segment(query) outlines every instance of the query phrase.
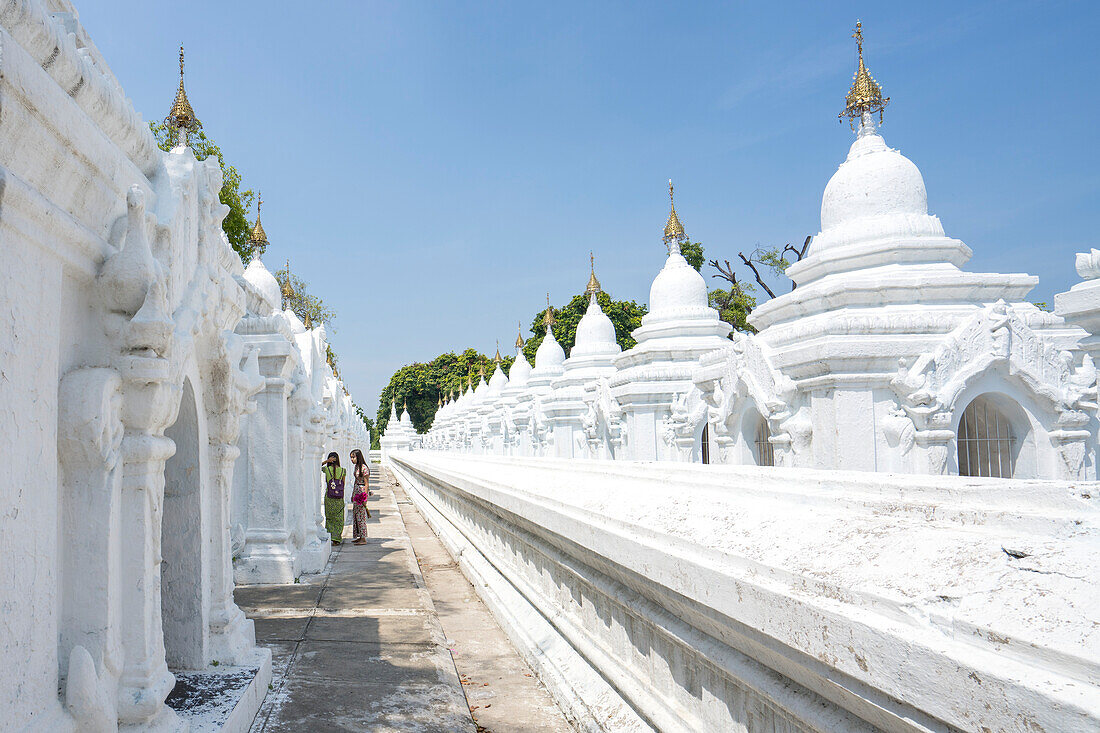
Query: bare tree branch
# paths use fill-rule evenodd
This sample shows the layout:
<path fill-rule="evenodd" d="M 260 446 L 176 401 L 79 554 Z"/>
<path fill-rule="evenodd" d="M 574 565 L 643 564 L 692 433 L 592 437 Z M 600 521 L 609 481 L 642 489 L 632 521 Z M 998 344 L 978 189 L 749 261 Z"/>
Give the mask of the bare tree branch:
<path fill-rule="evenodd" d="M 729 260 L 724 260 L 725 267 L 719 264 L 717 260 L 713 259 L 708 264 L 717 270 L 719 274 L 711 276 L 724 279 L 735 285 L 737 284 L 737 279 L 736 275 L 732 270 Z"/>
<path fill-rule="evenodd" d="M 748 266 L 753 271 L 756 281 L 771 298 L 775 298 L 776 296 L 769 286 L 765 283 L 752 259 L 748 258 L 742 253 L 738 253 L 744 264 Z"/>
<path fill-rule="evenodd" d="M 727 259 L 724 267 L 715 259 L 708 262 L 709 265 L 717 270 L 719 274 L 712 275 L 712 277 L 723 279 L 729 282 L 731 286 L 726 292 L 726 294 L 719 307 L 720 312 L 726 310 L 729 306 L 740 287 L 736 274 L 732 271 L 732 267 Z"/>

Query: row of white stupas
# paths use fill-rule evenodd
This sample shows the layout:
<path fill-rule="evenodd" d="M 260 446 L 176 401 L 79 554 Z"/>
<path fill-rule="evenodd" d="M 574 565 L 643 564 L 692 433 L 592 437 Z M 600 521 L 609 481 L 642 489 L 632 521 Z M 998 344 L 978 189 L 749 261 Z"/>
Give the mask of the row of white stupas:
<path fill-rule="evenodd" d="M 1095 352 L 1100 325 L 1100 253 L 1078 255 L 1078 273 L 1087 280 L 1056 298 L 1056 314 L 1023 301 L 1038 279 L 1024 274 L 967 273 L 961 269 L 973 252 L 963 242 L 947 237 L 938 218 L 929 214 L 923 175 L 909 159 L 886 145 L 872 118 L 889 102 L 864 66 L 860 31 L 859 65 L 844 114 L 859 124 L 855 142 L 824 190 L 820 226 L 806 257 L 786 270 L 798 287 L 756 307 L 748 317 L 758 334 L 734 333 L 709 305 L 705 280 L 678 251 L 686 237 L 673 206 L 664 232 L 669 258 L 651 286 L 648 313 L 633 335 L 638 345 L 621 353 L 612 324 L 592 296 L 568 358 L 550 331 L 538 349 L 532 369 L 520 350 L 508 375 L 498 366 L 490 379 L 441 407 L 428 433 L 417 437 L 405 420 L 387 432 L 383 451 L 411 448 L 503 455 L 704 462 L 922 473 L 1079 479 L 1096 477 L 1097 423 Z M 593 273 L 589 293 L 599 288 Z"/>
<path fill-rule="evenodd" d="M 164 153 L 66 0 L 23 0 L 0 9 L 0 183 L 0 263 L 0 310 L 8 316 L 0 335 L 0 453 L 9 469 L 0 480 L 6 510 L 0 518 L 0 660 L 0 729 L 33 731 L 215 730 L 230 712 L 238 727 L 251 721 L 271 679 L 270 650 L 256 646 L 253 624 L 234 602 L 234 580 L 291 582 L 299 571 L 321 569 L 329 546 L 319 527 L 323 489 L 318 466 L 323 453 L 369 440 L 341 383 L 327 364 L 324 329 L 307 329 L 292 312 L 282 310 L 279 287 L 258 260 L 246 270 L 223 232 L 222 174 L 216 159 L 196 160 L 186 134 L 199 126 L 181 82 L 167 124 L 178 130 L 180 145 Z M 217 705 L 183 710 L 167 701 L 181 673 L 200 687 L 225 691 Z"/>
<path fill-rule="evenodd" d="M 257 408 L 243 419 L 239 458 L 235 464 L 230 516 L 232 529 L 234 574 L 237 584 L 292 583 L 302 573 L 319 573 L 327 562 L 331 546 L 324 519 L 318 464 L 329 451 L 337 451 L 346 466 L 351 449 L 360 448 L 366 457 L 371 438 L 334 366 L 328 361 L 325 326 L 304 322 L 289 308 L 282 308 L 283 299 L 295 296 L 287 263 L 287 281 L 282 288 L 257 255 L 239 278 L 246 295 L 247 313 L 235 329 L 248 345 L 257 349 L 259 369 L 264 378 L 264 388 L 254 399 Z M 252 235 L 252 244 L 267 247 L 266 236 L 258 214 Z"/>

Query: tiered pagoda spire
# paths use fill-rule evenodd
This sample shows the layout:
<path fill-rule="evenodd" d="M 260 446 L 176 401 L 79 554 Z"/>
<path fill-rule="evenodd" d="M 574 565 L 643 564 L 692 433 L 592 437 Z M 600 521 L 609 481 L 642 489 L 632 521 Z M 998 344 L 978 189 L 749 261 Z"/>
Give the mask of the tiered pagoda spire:
<path fill-rule="evenodd" d="M 862 120 L 864 116 L 878 112 L 880 119 L 880 125 L 883 120 L 883 111 L 890 101 L 890 97 L 883 97 L 881 87 L 871 75 L 865 65 L 862 46 L 863 42 L 862 25 L 858 19 L 852 37 L 857 40 L 858 56 L 858 66 L 853 78 L 852 84 L 846 96 L 844 110 L 838 115 L 838 119 L 848 118 L 854 127 L 854 121 L 858 119 Z"/>
<path fill-rule="evenodd" d="M 186 94 L 184 84 L 184 49 L 181 44 L 179 54 L 179 60 L 180 76 L 178 89 L 174 102 L 168 115 L 163 122 L 169 129 L 177 131 L 177 147 L 186 147 L 188 143 L 188 134 L 201 129 L 201 123 L 195 114 Z"/>
<path fill-rule="evenodd" d="M 253 257 L 260 258 L 269 243 L 264 229 L 261 222 L 262 194 L 258 194 L 257 215 L 255 224 L 250 233 L 249 243 L 253 248 Z"/>
<path fill-rule="evenodd" d="M 594 253 L 590 250 L 590 277 L 585 292 L 588 295 L 593 296 L 602 291 L 601 285 L 596 276 L 594 270 Z"/>
<path fill-rule="evenodd" d="M 284 302 L 284 308 L 287 307 L 287 303 L 297 295 L 293 287 L 291 271 L 289 263 L 289 259 L 286 260 L 286 279 L 282 286 L 282 295 Z"/>
<path fill-rule="evenodd" d="M 672 179 L 669 180 L 670 213 L 665 226 L 663 240 L 670 249 L 675 246 L 678 252 L 681 244 L 688 240 L 683 227 L 678 217 L 674 204 L 674 189 Z"/>

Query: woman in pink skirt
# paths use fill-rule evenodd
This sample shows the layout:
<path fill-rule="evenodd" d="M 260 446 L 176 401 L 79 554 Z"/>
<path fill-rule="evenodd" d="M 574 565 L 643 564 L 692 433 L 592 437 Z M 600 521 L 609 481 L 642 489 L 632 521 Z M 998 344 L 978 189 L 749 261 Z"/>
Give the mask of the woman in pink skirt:
<path fill-rule="evenodd" d="M 352 496 L 353 512 L 353 526 L 354 540 L 353 544 L 360 545 L 366 544 L 367 531 L 366 522 L 370 515 L 367 503 L 369 492 L 369 466 L 366 462 L 360 449 L 353 449 L 350 454 L 354 466 L 353 471 L 354 487 Z"/>

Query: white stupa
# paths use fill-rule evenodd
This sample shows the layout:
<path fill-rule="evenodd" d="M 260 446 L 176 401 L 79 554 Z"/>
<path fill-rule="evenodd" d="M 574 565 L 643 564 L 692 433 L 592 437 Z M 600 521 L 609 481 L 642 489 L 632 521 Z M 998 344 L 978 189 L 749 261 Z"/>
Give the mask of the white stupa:
<path fill-rule="evenodd" d="M 940 220 L 928 211 L 926 187 L 919 169 L 899 151 L 888 147 L 874 122 L 889 102 L 864 65 L 861 30 L 858 25 L 859 63 L 843 114 L 859 127 L 846 158 L 825 187 L 821 208 L 821 231 L 813 239 L 806 257 L 786 270 L 798 287 L 756 307 L 748 318 L 770 350 L 774 366 L 793 379 L 802 392 L 816 395 L 805 424 L 814 423 L 813 450 L 829 466 L 834 455 L 846 455 L 847 468 L 871 470 L 910 470 L 909 464 L 879 465 L 876 455 L 887 455 L 879 416 L 898 408 L 891 381 L 903 392 L 908 379 L 920 381 L 925 377 L 906 373 L 922 355 L 934 352 L 952 332 L 998 301 L 1034 330 L 1060 329 L 1060 320 L 1022 301 L 1038 280 L 1026 274 L 969 273 L 960 269 L 973 254 L 963 242 L 946 236 Z M 934 413 L 939 409 L 931 402 L 917 409 L 917 447 L 904 460 L 925 461 L 914 457 L 928 446 L 938 446 L 937 472 L 942 471 L 953 427 Z"/>
<path fill-rule="evenodd" d="M 502 447 L 505 454 L 517 453 L 529 446 L 529 437 L 524 430 L 527 424 L 528 410 L 519 410 L 520 400 L 527 389 L 532 367 L 523 352 L 524 343 L 521 326 L 517 325 L 519 332 L 515 343 L 516 355 L 508 375 L 508 382 L 502 390 L 500 402 Z"/>
<path fill-rule="evenodd" d="M 544 316 L 544 322 L 546 326 L 546 335 L 536 351 L 535 360 L 535 365 L 528 379 L 528 388 L 532 391 L 546 393 L 552 380 L 562 374 L 564 370 L 563 364 L 566 358 L 564 351 L 556 339 L 553 333 L 554 318 L 552 309 L 549 304 L 549 296 L 547 296 L 547 309 Z"/>
<path fill-rule="evenodd" d="M 267 269 L 259 257 L 254 257 L 244 271 L 243 278 L 254 287 L 258 297 L 257 302 L 262 304 L 262 308 L 257 308 L 257 315 L 268 315 L 280 309 L 281 299 L 281 293 L 279 283 L 272 273 Z"/>
<path fill-rule="evenodd" d="M 616 373 L 610 379 L 612 393 L 623 410 L 623 426 L 628 438 L 625 455 L 635 460 L 678 459 L 679 453 L 665 440 L 662 427 L 669 416 L 669 404 L 692 389 L 692 368 L 702 354 L 726 347 L 731 326 L 720 319 L 717 311 L 709 306 L 706 284 L 702 276 L 685 260 L 680 251 L 680 244 L 688 240 L 674 206 L 672 181 L 669 181 L 670 211 L 663 238 L 668 248 L 668 259 L 651 286 L 649 311 L 632 335 L 638 342 L 636 346 L 615 358 Z"/>
<path fill-rule="evenodd" d="M 588 409 L 584 394 L 598 379 L 609 377 L 615 373 L 614 359 L 621 353 L 614 326 L 597 301 L 597 296 L 602 290 L 594 271 L 594 256 L 586 292 L 589 302 L 586 312 L 577 326 L 575 342 L 569 356 L 563 363 L 563 374 L 551 382 L 552 392 L 544 404 L 544 409 L 554 434 L 554 454 L 559 457 L 585 457 L 582 417 Z"/>
<path fill-rule="evenodd" d="M 536 351 L 534 367 L 527 378 L 526 387 L 516 398 L 516 406 L 513 412 L 513 418 L 521 434 L 520 438 L 528 454 L 545 455 L 545 444 L 535 444 L 537 433 L 545 430 L 545 414 L 542 410 L 542 403 L 551 392 L 551 382 L 564 373 L 565 353 L 553 334 L 554 317 L 547 294 L 547 308 L 542 319 L 546 325 L 546 335 Z"/>

